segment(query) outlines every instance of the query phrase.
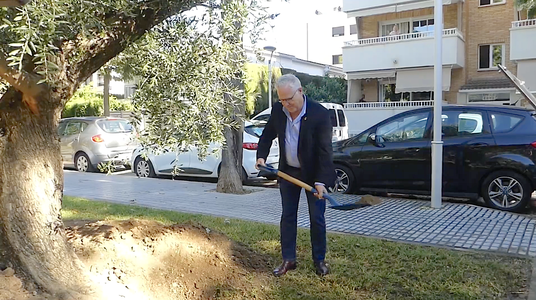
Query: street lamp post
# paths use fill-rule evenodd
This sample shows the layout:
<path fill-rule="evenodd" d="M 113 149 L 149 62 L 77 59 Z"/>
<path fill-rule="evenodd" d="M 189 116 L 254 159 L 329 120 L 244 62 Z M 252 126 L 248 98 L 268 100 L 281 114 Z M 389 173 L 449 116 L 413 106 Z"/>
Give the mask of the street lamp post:
<path fill-rule="evenodd" d="M 268 95 L 269 101 L 268 99 L 269 105 L 270 110 L 272 106 L 272 66 L 271 62 L 273 53 L 276 49 L 276 47 L 270 46 L 266 46 L 265 45 L 264 50 L 271 52 L 271 53 L 269 61 L 269 88 Z"/>
<path fill-rule="evenodd" d="M 443 23 L 443 0 L 435 0 L 434 11 L 434 24 L 435 30 L 434 39 L 436 43 L 435 50 L 435 60 L 434 69 L 435 73 L 434 77 L 435 81 L 434 86 L 433 132 L 432 151 L 432 172 L 431 195 L 431 208 L 441 208 L 442 204 L 442 174 L 443 152 L 442 129 L 442 59 L 442 45 Z"/>

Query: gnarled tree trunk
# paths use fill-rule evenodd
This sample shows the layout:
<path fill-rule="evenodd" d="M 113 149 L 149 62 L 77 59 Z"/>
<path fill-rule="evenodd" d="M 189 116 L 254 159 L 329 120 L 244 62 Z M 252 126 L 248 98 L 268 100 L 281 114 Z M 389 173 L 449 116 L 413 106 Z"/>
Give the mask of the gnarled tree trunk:
<path fill-rule="evenodd" d="M 242 145 L 243 137 L 243 125 L 242 128 L 225 128 L 224 133 L 226 144 L 222 150 L 222 158 L 221 169 L 217 185 L 217 192 L 239 194 L 243 193 L 242 177 L 243 177 L 242 159 L 243 153 Z"/>
<path fill-rule="evenodd" d="M 245 97 L 235 102 L 238 104 L 233 107 L 232 116 L 233 121 L 240 126 L 231 128 L 226 127 L 224 131 L 225 142 L 226 144 L 222 152 L 222 157 L 221 170 L 217 186 L 217 192 L 240 194 L 244 192 L 242 183 L 242 179 L 247 180 L 247 175 L 243 168 L 243 136 L 244 126 L 241 118 L 244 114 L 245 110 Z M 242 37 L 241 32 L 243 31 L 244 21 L 238 12 L 233 17 L 234 35 L 225 35 L 225 42 L 232 44 L 239 45 L 242 49 Z M 230 84 L 240 90 L 244 91 L 244 85 L 242 79 L 242 71 L 240 70 L 235 75 L 235 79 L 231 80 Z M 227 102 L 231 102 L 232 95 L 225 95 Z M 238 56 L 243 54 L 236 53 L 233 62 L 237 61 Z M 225 19 L 225 11 L 222 15 Z M 231 2 L 231 0 L 226 1 Z"/>
<path fill-rule="evenodd" d="M 62 206 L 63 172 L 59 140 L 56 131 L 60 110 L 59 104 L 55 107 L 42 107 L 39 115 L 34 115 L 22 101 L 22 94 L 12 88 L 0 99 L 0 260 L 6 260 L 5 264 L 14 268 L 27 284 L 36 283 L 35 288 L 41 289 L 62 299 L 77 295 L 76 292 L 89 293 L 88 281 L 80 263 L 72 248 L 67 242 L 60 211 Z M 39 101 L 43 103 L 53 103 L 53 101 Z M 42 97 L 50 97 L 50 94 Z"/>

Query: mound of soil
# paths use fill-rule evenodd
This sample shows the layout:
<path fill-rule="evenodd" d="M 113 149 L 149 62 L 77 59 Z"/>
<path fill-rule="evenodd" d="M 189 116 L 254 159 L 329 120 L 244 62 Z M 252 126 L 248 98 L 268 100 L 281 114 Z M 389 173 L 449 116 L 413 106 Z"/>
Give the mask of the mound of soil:
<path fill-rule="evenodd" d="M 119 295 L 119 299 L 156 299 L 160 300 L 175 299 L 213 299 L 219 297 L 227 298 L 250 299 L 263 294 L 263 288 L 268 285 L 271 261 L 269 257 L 257 253 L 242 245 L 235 243 L 224 235 L 199 225 L 177 225 L 167 226 L 152 221 L 128 220 L 127 221 L 65 222 L 68 238 L 79 257 L 95 280 L 107 294 Z M 20 281 L 11 272 L 4 277 L 0 272 L 0 299 L 38 299 L 30 293 L 24 290 Z"/>

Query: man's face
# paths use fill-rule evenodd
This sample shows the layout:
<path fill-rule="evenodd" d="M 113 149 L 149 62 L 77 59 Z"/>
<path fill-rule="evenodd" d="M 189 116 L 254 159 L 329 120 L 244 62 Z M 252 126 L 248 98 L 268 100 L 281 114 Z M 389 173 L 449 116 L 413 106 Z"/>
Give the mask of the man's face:
<path fill-rule="evenodd" d="M 288 86 L 284 86 L 277 89 L 277 91 L 280 101 L 285 108 L 291 113 L 299 113 L 303 107 L 303 103 L 304 99 L 303 98 L 302 88 L 294 89 Z"/>

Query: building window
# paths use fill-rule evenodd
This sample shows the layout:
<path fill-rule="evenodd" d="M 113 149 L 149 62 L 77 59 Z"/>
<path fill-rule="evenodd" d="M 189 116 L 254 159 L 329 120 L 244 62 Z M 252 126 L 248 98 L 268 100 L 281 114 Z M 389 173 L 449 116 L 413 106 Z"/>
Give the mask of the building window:
<path fill-rule="evenodd" d="M 413 21 L 412 24 L 412 33 L 425 32 L 434 31 L 434 19 L 424 19 L 426 20 L 421 20 Z"/>
<path fill-rule="evenodd" d="M 504 44 L 497 44 L 493 45 L 479 45 L 479 69 L 497 69 L 497 64 L 504 64 Z"/>
<path fill-rule="evenodd" d="M 380 84 L 379 88 L 380 102 L 388 102 L 411 101 L 429 101 L 434 99 L 434 92 L 430 91 L 416 92 L 407 92 L 397 93 L 395 92 L 396 88 L 396 84 L 387 83 L 383 83 L 385 84 Z"/>
<path fill-rule="evenodd" d="M 335 37 L 344 36 L 344 26 L 340 26 L 338 27 L 333 27 L 332 30 L 332 37 Z"/>
<path fill-rule="evenodd" d="M 468 97 L 468 101 L 469 103 L 490 102 L 510 102 L 510 93 L 482 93 L 478 94 L 469 94 Z"/>
<path fill-rule="evenodd" d="M 402 34 L 406 34 L 410 32 L 410 22 L 398 22 L 400 23 L 395 23 L 383 24 L 381 27 L 381 36 L 385 36 Z"/>
<path fill-rule="evenodd" d="M 422 19 L 412 19 L 411 21 L 397 22 L 393 22 L 385 23 L 381 25 L 380 32 L 381 36 L 385 36 L 403 34 L 413 33 L 428 32 L 432 32 L 434 29 L 434 18 L 424 18 Z"/>
<path fill-rule="evenodd" d="M 332 63 L 333 65 L 342 64 L 342 54 L 338 54 L 340 55 L 333 55 L 332 58 Z"/>
<path fill-rule="evenodd" d="M 479 0 L 480 2 L 480 6 L 485 6 L 498 4 L 502 4 L 506 2 L 506 0 Z"/>
<path fill-rule="evenodd" d="M 357 34 L 357 25 L 355 24 L 351 24 L 350 27 L 350 35 L 354 35 Z"/>

